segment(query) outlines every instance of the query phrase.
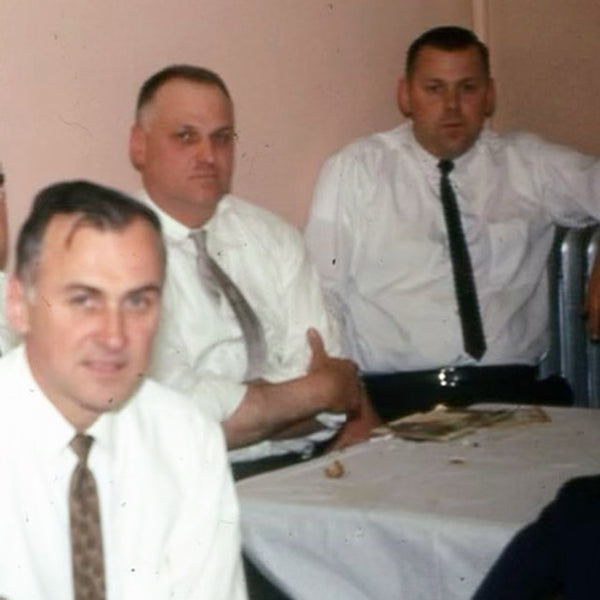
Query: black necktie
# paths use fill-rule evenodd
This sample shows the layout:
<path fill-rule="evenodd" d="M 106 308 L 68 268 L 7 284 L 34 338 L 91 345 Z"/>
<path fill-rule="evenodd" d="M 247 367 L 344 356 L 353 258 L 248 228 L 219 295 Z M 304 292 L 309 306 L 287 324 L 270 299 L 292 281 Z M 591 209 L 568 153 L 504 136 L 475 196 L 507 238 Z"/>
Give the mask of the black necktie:
<path fill-rule="evenodd" d="M 470 256 L 461 223 L 460 214 L 454 192 L 449 178 L 449 174 L 455 166 L 451 160 L 442 160 L 437 164 L 441 174 L 440 193 L 447 229 L 455 289 L 462 329 L 464 350 L 478 361 L 486 351 L 486 344 L 478 301 Z"/>
<path fill-rule="evenodd" d="M 105 596 L 104 564 L 99 509 L 99 500 L 93 475 L 87 465 L 88 454 L 93 440 L 91 436 L 79 433 L 73 439 L 70 444 L 79 460 L 72 475 L 69 499 L 71 542 L 74 595 L 74 600 L 104 600 Z"/>
<path fill-rule="evenodd" d="M 221 292 L 228 300 L 238 321 L 245 340 L 248 362 L 246 376 L 246 380 L 258 379 L 263 373 L 266 362 L 266 343 L 263 328 L 254 311 L 240 290 L 208 253 L 206 245 L 206 230 L 195 230 L 190 235 L 197 249 L 197 266 L 200 278 L 203 284 L 212 296 L 217 299 Z"/>

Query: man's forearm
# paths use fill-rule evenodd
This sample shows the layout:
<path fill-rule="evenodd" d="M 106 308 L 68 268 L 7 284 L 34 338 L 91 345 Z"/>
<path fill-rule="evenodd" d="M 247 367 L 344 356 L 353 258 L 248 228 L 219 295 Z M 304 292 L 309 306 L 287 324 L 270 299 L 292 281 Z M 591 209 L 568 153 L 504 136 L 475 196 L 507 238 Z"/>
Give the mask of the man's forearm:
<path fill-rule="evenodd" d="M 248 384 L 246 394 L 234 413 L 223 424 L 226 439 L 230 449 L 244 446 L 265 439 L 271 438 L 286 429 L 304 422 L 321 412 L 339 412 L 351 415 L 360 410 L 362 391 L 355 364 L 350 360 L 328 356 L 325 350 L 320 336 L 316 330 L 308 329 L 307 338 L 312 354 L 306 375 L 282 383 L 252 382 Z"/>
<path fill-rule="evenodd" d="M 257 382 L 248 384 L 246 393 L 239 406 L 223 424 L 227 444 L 229 449 L 239 448 L 266 439 L 275 438 L 279 439 L 310 434 L 322 426 L 312 418 L 317 414 L 328 409 L 327 401 L 314 376 L 308 375 L 296 379 L 280 383 Z"/>

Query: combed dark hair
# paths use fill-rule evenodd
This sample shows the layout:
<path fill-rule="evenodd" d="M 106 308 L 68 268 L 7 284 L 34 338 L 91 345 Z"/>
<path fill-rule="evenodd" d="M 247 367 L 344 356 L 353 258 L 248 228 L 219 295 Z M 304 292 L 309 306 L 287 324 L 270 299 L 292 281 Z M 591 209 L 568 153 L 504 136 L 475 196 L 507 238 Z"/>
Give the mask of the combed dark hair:
<path fill-rule="evenodd" d="M 116 190 L 86 181 L 70 181 L 56 183 L 41 190 L 35 197 L 30 214 L 21 228 L 17 241 L 16 274 L 22 281 L 31 283 L 35 276 L 35 268 L 38 261 L 45 232 L 52 218 L 57 215 L 79 215 L 79 223 L 101 230 L 122 230 L 138 218 L 144 220 L 157 232 L 163 263 L 165 262 L 166 253 L 162 239 L 160 222 L 156 214 L 149 208 L 130 197 Z"/>
<path fill-rule="evenodd" d="M 181 79 L 200 84 L 211 85 L 219 88 L 230 101 L 231 99 L 229 92 L 222 78 L 216 73 L 206 68 L 185 64 L 178 64 L 166 67 L 154 74 L 145 81 L 140 89 L 136 104 L 136 115 L 138 116 L 141 109 L 152 100 L 158 89 L 168 82 L 175 79 Z"/>
<path fill-rule="evenodd" d="M 475 47 L 479 53 L 482 65 L 486 76 L 490 76 L 489 53 L 488 49 L 471 30 L 457 26 L 441 26 L 426 31 L 413 41 L 407 50 L 405 68 L 406 77 L 410 78 L 414 72 L 414 68 L 419 51 L 426 46 L 448 51 L 462 50 L 471 47 Z"/>

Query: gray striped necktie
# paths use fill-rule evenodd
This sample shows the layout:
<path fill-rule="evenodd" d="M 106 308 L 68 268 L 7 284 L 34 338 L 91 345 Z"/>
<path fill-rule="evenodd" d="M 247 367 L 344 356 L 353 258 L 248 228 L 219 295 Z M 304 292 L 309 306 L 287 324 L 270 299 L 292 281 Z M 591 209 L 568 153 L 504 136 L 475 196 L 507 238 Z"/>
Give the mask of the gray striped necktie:
<path fill-rule="evenodd" d="M 246 380 L 256 379 L 262 375 L 266 361 L 266 345 L 263 328 L 254 311 L 238 288 L 229 277 L 212 258 L 207 251 L 206 236 L 206 230 L 196 230 L 189 233 L 197 249 L 197 268 L 201 281 L 213 298 L 218 299 L 221 293 L 227 298 L 239 323 L 245 340 L 248 365 L 247 364 Z"/>
<path fill-rule="evenodd" d="M 70 446 L 79 459 L 71 478 L 69 501 L 70 525 L 74 595 L 74 600 L 105 600 L 105 586 L 103 552 L 99 510 L 99 500 L 93 475 L 86 464 L 93 437 L 79 433 L 70 441 Z"/>

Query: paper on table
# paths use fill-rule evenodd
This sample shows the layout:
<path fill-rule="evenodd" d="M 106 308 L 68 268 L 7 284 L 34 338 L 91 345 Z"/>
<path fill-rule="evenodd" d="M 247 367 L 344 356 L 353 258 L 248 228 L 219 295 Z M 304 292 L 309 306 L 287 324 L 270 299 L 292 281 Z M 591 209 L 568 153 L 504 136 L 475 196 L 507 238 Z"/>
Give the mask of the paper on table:
<path fill-rule="evenodd" d="M 433 411 L 416 413 L 388 423 L 375 432 L 381 434 L 387 434 L 391 433 L 402 438 L 419 441 L 449 441 L 468 434 L 482 427 L 502 427 L 537 422 L 548 422 L 550 417 L 539 407 L 526 407 L 494 409 L 480 409 L 448 407 L 439 404 Z"/>

